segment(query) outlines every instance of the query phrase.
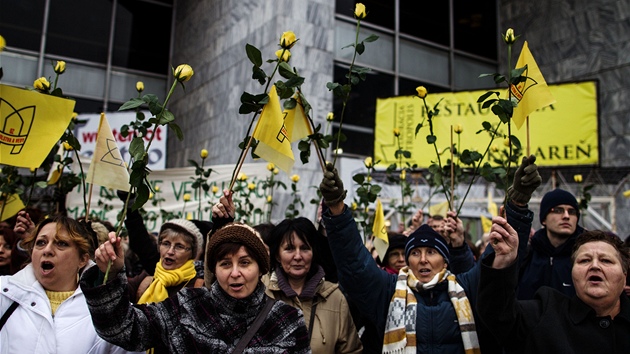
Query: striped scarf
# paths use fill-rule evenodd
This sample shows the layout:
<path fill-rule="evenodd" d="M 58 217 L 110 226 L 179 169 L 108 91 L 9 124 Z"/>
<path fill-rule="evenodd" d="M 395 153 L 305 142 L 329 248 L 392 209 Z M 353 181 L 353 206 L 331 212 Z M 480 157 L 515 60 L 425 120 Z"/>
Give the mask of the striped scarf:
<path fill-rule="evenodd" d="M 429 283 L 421 284 L 407 266 L 400 270 L 394 293 L 391 300 L 386 321 L 383 352 L 389 354 L 416 354 L 416 327 L 417 301 L 412 289 L 430 289 L 443 281 L 448 281 L 448 293 L 457 316 L 465 352 L 466 354 L 480 353 L 478 339 L 471 307 L 464 290 L 457 282 L 455 276 L 446 269 L 437 274 Z"/>

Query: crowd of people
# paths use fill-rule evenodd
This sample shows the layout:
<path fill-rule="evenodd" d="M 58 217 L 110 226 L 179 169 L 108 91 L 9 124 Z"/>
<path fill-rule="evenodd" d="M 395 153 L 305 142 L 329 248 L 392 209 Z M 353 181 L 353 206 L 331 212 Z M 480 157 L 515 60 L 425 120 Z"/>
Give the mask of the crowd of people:
<path fill-rule="evenodd" d="M 212 221 L 177 219 L 164 221 L 156 234 L 148 231 L 139 211 L 127 210 L 124 234 L 117 234 L 111 224 L 102 221 L 71 218 L 63 215 L 45 216 L 35 210 L 23 210 L 0 227 L 0 353 L 123 353 L 127 352 L 176 353 L 528 353 L 547 352 L 574 353 L 630 353 L 629 242 L 610 232 L 584 229 L 578 225 L 580 210 L 575 196 L 559 188 L 544 194 L 538 215 L 542 229 L 532 230 L 534 214 L 527 206 L 532 195 L 542 182 L 533 156 L 523 158 L 508 189 L 506 201 L 477 248 L 465 232 L 461 218 L 454 212 L 426 217 L 419 209 L 412 217 L 408 227 L 388 234 L 389 242 L 385 254 L 379 256 L 366 244 L 346 203 L 346 191 L 334 165 L 328 164 L 319 188 L 322 196 L 321 217 L 316 223 L 302 216 L 272 224 L 248 225 L 235 220 L 235 203 L 228 189 L 212 208 Z"/>

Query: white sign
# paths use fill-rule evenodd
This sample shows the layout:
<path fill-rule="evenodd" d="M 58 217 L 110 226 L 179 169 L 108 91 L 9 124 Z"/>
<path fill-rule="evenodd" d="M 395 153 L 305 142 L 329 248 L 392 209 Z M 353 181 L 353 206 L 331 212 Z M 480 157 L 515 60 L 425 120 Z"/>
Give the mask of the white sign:
<path fill-rule="evenodd" d="M 127 137 L 123 137 L 121 133 L 121 129 L 123 125 L 128 125 L 136 119 L 136 111 L 128 111 L 126 112 L 110 112 L 105 114 L 112 130 L 112 132 L 122 156 L 123 160 L 129 163 L 130 159 L 129 149 L 129 145 L 134 136 L 131 129 Z M 81 154 L 86 157 L 91 157 L 94 151 L 100 118 L 100 113 L 98 114 L 82 114 L 78 116 L 78 120 L 87 120 L 87 123 L 81 125 L 77 124 L 74 133 L 76 137 L 81 145 Z M 165 169 L 166 155 L 167 126 L 158 126 L 149 150 L 149 159 L 148 168 L 153 171 Z M 145 147 L 153 132 L 153 128 L 150 128 L 145 139 Z M 146 121 L 152 116 L 150 112 L 144 112 Z"/>

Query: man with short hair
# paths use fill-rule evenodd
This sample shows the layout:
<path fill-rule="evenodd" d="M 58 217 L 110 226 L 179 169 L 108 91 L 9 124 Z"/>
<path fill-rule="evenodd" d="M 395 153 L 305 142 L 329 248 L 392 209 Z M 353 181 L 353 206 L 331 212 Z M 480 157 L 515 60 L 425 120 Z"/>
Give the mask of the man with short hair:
<path fill-rule="evenodd" d="M 434 230 L 443 236 L 445 236 L 444 233 L 444 227 L 446 224 L 446 219 L 441 215 L 432 215 L 428 221 L 428 225 Z"/>
<path fill-rule="evenodd" d="M 578 225 L 579 216 L 579 209 L 577 199 L 569 192 L 558 188 L 545 194 L 541 202 L 539 217 L 543 227 L 537 231 L 531 239 L 527 256 L 521 261 L 517 294 L 518 300 L 526 300 L 533 299 L 535 292 L 542 286 L 549 286 L 571 297 L 576 294 L 571 275 L 571 254 L 576 238 L 585 230 Z"/>

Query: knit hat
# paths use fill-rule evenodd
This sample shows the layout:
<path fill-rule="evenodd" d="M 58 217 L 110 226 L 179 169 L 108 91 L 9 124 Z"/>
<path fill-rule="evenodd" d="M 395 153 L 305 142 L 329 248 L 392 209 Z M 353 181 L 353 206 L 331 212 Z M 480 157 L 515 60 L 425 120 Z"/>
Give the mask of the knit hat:
<path fill-rule="evenodd" d="M 579 221 L 579 210 L 578 203 L 576 199 L 570 192 L 564 190 L 558 188 L 546 193 L 543 197 L 540 206 L 539 219 L 541 223 L 543 223 L 547 215 L 553 207 L 563 204 L 573 206 L 577 211 L 577 216 Z"/>
<path fill-rule="evenodd" d="M 201 246 L 203 245 L 203 236 L 200 231 L 194 223 L 188 220 L 184 219 L 175 219 L 165 222 L 161 227 L 159 233 L 160 234 L 166 229 L 172 229 L 179 232 L 184 232 L 192 237 L 192 241 L 191 245 L 193 258 L 196 258 Z"/>
<path fill-rule="evenodd" d="M 391 251 L 395 249 L 403 249 L 404 251 L 407 241 L 408 241 L 408 237 L 402 234 L 395 234 L 388 236 L 388 238 L 389 244 L 382 261 L 383 264 L 387 263 L 388 257 Z"/>
<path fill-rule="evenodd" d="M 210 238 L 207 245 L 207 253 L 208 269 L 213 270 L 216 262 L 214 253 L 218 246 L 225 243 L 234 243 L 243 245 L 247 247 L 251 257 L 256 261 L 262 274 L 268 274 L 270 267 L 270 261 L 269 254 L 265 246 L 261 237 L 256 230 L 249 226 L 244 224 L 231 223 L 223 227 L 214 233 Z"/>
<path fill-rule="evenodd" d="M 443 237 L 432 228 L 426 224 L 423 224 L 409 236 L 405 248 L 405 259 L 407 263 L 411 250 L 418 247 L 428 247 L 436 249 L 443 257 L 447 264 L 449 263 L 450 253 L 447 245 Z"/>

